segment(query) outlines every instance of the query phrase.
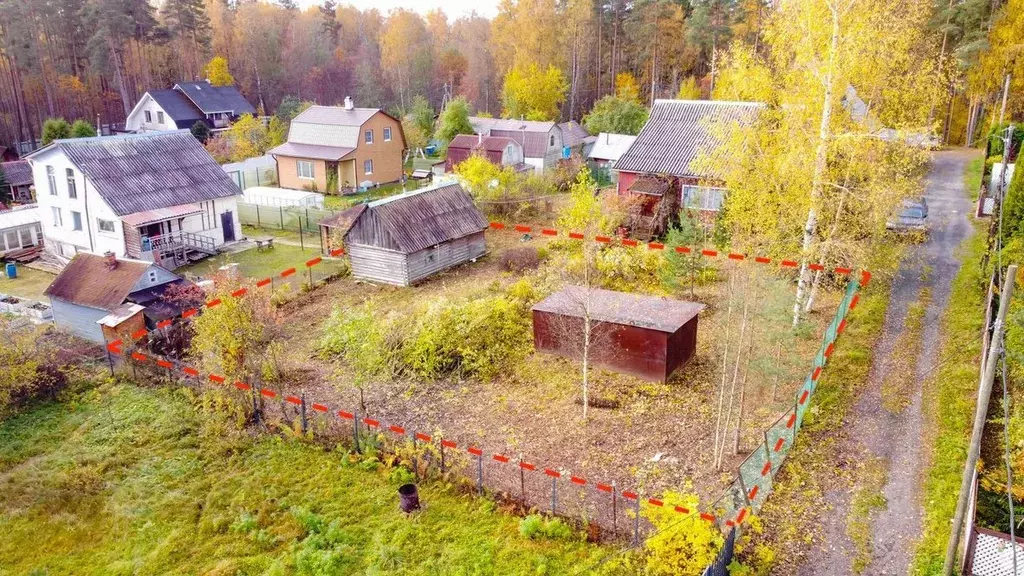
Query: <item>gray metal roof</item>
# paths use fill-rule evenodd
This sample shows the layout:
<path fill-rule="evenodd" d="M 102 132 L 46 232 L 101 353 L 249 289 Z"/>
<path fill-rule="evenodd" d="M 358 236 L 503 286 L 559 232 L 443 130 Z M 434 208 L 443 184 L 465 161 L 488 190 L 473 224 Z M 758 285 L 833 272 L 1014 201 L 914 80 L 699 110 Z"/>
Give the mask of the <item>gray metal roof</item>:
<path fill-rule="evenodd" d="M 156 90 L 148 92 L 151 98 L 176 122 L 185 122 L 199 120 L 205 118 L 205 114 L 200 110 L 182 93 L 173 89 L 168 89 L 164 90 Z"/>
<path fill-rule="evenodd" d="M 32 169 L 28 161 L 24 160 L 17 160 L 15 161 L 0 163 L 0 172 L 3 176 L 3 180 L 9 185 L 14 186 L 32 185 L 33 181 Z"/>
<path fill-rule="evenodd" d="M 543 158 L 549 149 L 550 135 L 553 130 L 562 130 L 555 122 L 548 122 L 476 117 L 469 117 L 471 124 L 476 132 L 492 136 L 509 138 L 520 144 L 523 148 L 525 157 L 532 158 Z"/>
<path fill-rule="evenodd" d="M 228 112 L 236 116 L 244 114 L 256 114 L 255 109 L 234 86 L 214 86 L 205 80 L 198 82 L 183 82 L 176 84 L 175 88 L 183 93 L 205 114 L 217 112 Z"/>
<path fill-rule="evenodd" d="M 718 177 L 720 172 L 713 167 L 725 158 L 715 157 L 720 145 L 719 136 L 712 127 L 729 124 L 746 125 L 753 123 L 757 116 L 764 107 L 763 103 L 672 100 L 656 100 L 648 120 L 634 142 L 616 163 L 615 170 L 628 172 L 666 174 L 684 177 Z M 693 163 L 702 153 L 711 155 L 709 166 L 697 168 Z"/>
<path fill-rule="evenodd" d="M 266 152 L 270 155 L 301 158 L 320 159 L 330 161 L 336 161 L 352 152 L 355 148 L 349 147 L 306 144 L 294 142 L 286 142 Z"/>
<path fill-rule="evenodd" d="M 705 306 L 699 303 L 677 300 L 665 297 L 653 296 L 613 291 L 595 288 L 588 289 L 581 286 L 568 286 L 535 305 L 531 310 L 582 318 L 585 308 L 589 308 L 591 318 L 596 321 L 640 327 L 663 332 L 673 333 L 696 316 Z"/>
<path fill-rule="evenodd" d="M 58 148 L 89 178 L 89 182 L 118 216 L 184 204 L 241 195 L 241 191 L 198 141 L 186 130 L 102 137 L 57 140 L 51 145 Z"/>
<path fill-rule="evenodd" d="M 360 126 L 381 109 L 375 108 L 355 108 L 348 110 L 340 106 L 327 106 L 313 105 L 296 116 L 292 122 L 348 126 Z"/>
<path fill-rule="evenodd" d="M 585 139 L 590 136 L 589 132 L 575 120 L 559 124 L 563 134 L 563 146 L 574 147 L 583 144 Z"/>
<path fill-rule="evenodd" d="M 487 228 L 488 223 L 461 186 L 453 183 L 396 195 L 369 203 L 366 210 L 355 215 L 358 220 L 369 216 L 375 219 L 394 241 L 400 251 L 407 254 L 417 252 L 435 245 L 479 232 Z"/>

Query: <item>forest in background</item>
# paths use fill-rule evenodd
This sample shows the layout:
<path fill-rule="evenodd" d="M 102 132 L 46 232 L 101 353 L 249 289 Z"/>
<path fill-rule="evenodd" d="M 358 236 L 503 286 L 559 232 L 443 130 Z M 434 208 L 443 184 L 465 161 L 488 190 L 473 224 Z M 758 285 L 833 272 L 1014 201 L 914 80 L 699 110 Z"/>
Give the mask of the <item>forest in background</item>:
<path fill-rule="evenodd" d="M 788 2 L 761 0 L 501 0 L 497 16 L 491 20 L 474 14 L 451 20 L 440 10 L 421 15 L 408 10 L 361 10 L 329 0 L 301 11 L 292 0 L 161 0 L 0 0 L 0 143 L 36 139 L 47 116 L 118 124 L 145 91 L 205 77 L 204 66 L 214 56 L 225 57 L 238 87 L 263 113 L 272 114 L 285 96 L 334 105 L 350 94 L 359 106 L 377 106 L 400 113 L 410 110 L 414 95 L 424 95 L 436 110 L 449 97 L 464 95 L 476 112 L 579 120 L 601 97 L 615 93 L 617 76 L 625 71 L 635 78 L 639 100 L 647 105 L 656 97 L 711 97 L 726 51 L 737 42 L 749 47 L 755 56 L 768 57 L 766 26 L 770 14 Z M 955 140 L 965 129 L 968 108 L 979 103 L 996 104 L 1003 71 L 1015 70 L 1013 92 L 1024 86 L 1024 59 L 1014 47 L 1020 34 L 1020 12 L 998 0 L 928 0 L 927 50 L 917 53 L 946 87 L 942 100 L 932 102 L 930 118 L 938 130 L 949 127 Z M 514 83 L 531 87 L 555 86 L 548 103 L 538 108 L 517 106 L 514 95 L 502 91 Z M 1010 107 L 1018 113 L 1023 106 L 1020 96 Z"/>

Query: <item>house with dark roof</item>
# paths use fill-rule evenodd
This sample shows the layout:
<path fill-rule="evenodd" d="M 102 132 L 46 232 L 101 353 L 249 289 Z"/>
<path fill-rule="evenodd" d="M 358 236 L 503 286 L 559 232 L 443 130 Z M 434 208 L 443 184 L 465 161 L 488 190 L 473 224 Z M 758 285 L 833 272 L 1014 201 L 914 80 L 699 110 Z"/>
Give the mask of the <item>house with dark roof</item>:
<path fill-rule="evenodd" d="M 633 190 L 634 185 L 643 187 L 653 177 L 658 179 L 669 178 L 675 179 L 677 185 L 670 188 L 681 193 L 680 203 L 683 207 L 711 214 L 718 213 L 724 201 L 725 193 L 719 167 L 729 158 L 722 141 L 728 130 L 752 125 L 764 107 L 763 103 L 690 100 L 656 100 L 648 120 L 628 149 L 620 155 L 614 167 L 618 174 L 618 190 L 620 194 L 645 193 L 640 190 Z"/>
<path fill-rule="evenodd" d="M 558 124 L 563 134 L 563 146 L 569 149 L 571 154 L 576 154 L 584 158 L 586 158 L 589 151 L 596 141 L 596 137 L 591 135 L 581 124 L 574 120 Z"/>
<path fill-rule="evenodd" d="M 299 114 L 291 122 L 287 142 L 270 150 L 268 154 L 276 159 L 279 184 L 284 188 L 332 193 L 353 191 L 358 188 L 400 181 L 403 176 L 403 164 L 406 145 L 404 133 L 399 120 L 378 108 L 356 108 L 350 98 L 346 96 L 343 106 L 312 106 Z"/>
<path fill-rule="evenodd" d="M 50 299 L 55 325 L 80 337 L 98 343 L 105 342 L 104 327 L 116 329 L 124 323 L 134 321 L 131 331 L 144 327 L 152 330 L 158 322 L 181 314 L 181 307 L 161 297 L 170 286 L 189 283 L 172 272 L 151 262 L 118 258 L 112 253 L 101 255 L 81 253 L 73 258 L 44 292 Z"/>
<path fill-rule="evenodd" d="M 100 253 L 111 252 L 117 256 L 156 262 L 170 269 L 216 253 L 221 246 L 242 238 L 237 206 L 242 191 L 187 130 L 59 140 L 27 156 L 32 168 L 46 249 L 65 261 L 80 252 Z"/>
<path fill-rule="evenodd" d="M 242 114 L 255 114 L 256 110 L 234 86 L 213 86 L 207 81 L 200 82 L 184 82 L 176 84 L 170 89 L 152 90 L 145 93 L 126 118 L 125 129 L 130 132 L 165 131 L 181 129 L 189 129 L 197 122 L 205 122 L 211 130 L 225 129 Z"/>
<path fill-rule="evenodd" d="M 0 202 L 6 202 L 11 201 L 19 203 L 31 203 L 33 199 L 31 187 L 33 183 L 31 166 L 25 159 L 0 163 Z"/>
<path fill-rule="evenodd" d="M 433 274 L 479 257 L 486 251 L 484 231 L 489 224 L 459 184 L 442 184 L 434 187 L 421 189 L 354 206 L 319 223 L 325 250 L 332 250 L 343 245 L 349 257 L 354 277 L 400 286 L 409 286 Z"/>
<path fill-rule="evenodd" d="M 453 138 L 448 147 L 445 167 L 447 172 L 451 172 L 457 165 L 474 155 L 480 155 L 492 163 L 499 166 L 511 166 L 517 168 L 525 166 L 522 147 L 518 142 L 506 137 L 460 134 Z"/>
<path fill-rule="evenodd" d="M 529 121 L 523 120 L 474 117 L 469 118 L 475 133 L 485 136 L 510 138 L 522 146 L 525 163 L 531 165 L 537 173 L 556 166 L 561 158 L 566 157 L 563 131 L 560 125 L 554 122 Z"/>

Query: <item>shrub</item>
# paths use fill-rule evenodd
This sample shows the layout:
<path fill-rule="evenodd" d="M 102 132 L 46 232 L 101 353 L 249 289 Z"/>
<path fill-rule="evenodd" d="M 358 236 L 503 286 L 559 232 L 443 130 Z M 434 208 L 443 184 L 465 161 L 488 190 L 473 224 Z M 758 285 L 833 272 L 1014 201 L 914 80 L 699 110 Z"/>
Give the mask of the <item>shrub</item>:
<path fill-rule="evenodd" d="M 531 539 L 570 540 L 577 536 L 572 529 L 572 528 L 556 517 L 546 520 L 540 514 L 531 514 L 520 520 L 519 529 L 521 535 L 526 538 Z"/>
<path fill-rule="evenodd" d="M 378 313 L 368 304 L 362 307 L 350 309 L 335 308 L 331 315 L 325 323 L 325 329 L 318 346 L 320 354 L 324 356 L 339 355 L 343 357 L 355 373 L 357 379 L 364 381 L 376 377 L 394 374 L 396 358 L 394 353 L 400 340 L 389 317 Z"/>
<path fill-rule="evenodd" d="M 661 254 L 655 251 L 618 245 L 606 247 L 596 254 L 595 266 L 602 279 L 601 283 L 603 287 L 613 290 L 628 291 L 638 290 L 651 291 L 657 289 L 660 285 L 664 260 Z"/>
<path fill-rule="evenodd" d="M 716 526 L 703 520 L 695 513 L 680 520 L 680 515 L 673 509 L 677 504 L 692 510 L 698 509 L 698 497 L 694 495 L 667 492 L 663 499 L 665 505 L 661 507 L 649 505 L 643 507 L 641 514 L 648 519 L 657 531 L 671 530 L 672 537 L 650 538 L 646 543 L 647 558 L 645 574 L 652 576 L 699 576 L 708 565 L 714 561 L 724 541 L 723 537 Z"/>
<path fill-rule="evenodd" d="M 522 247 L 508 250 L 503 253 L 500 258 L 500 265 L 503 270 L 514 272 L 521 272 L 534 269 L 539 266 L 541 259 L 539 252 L 535 247 Z"/>

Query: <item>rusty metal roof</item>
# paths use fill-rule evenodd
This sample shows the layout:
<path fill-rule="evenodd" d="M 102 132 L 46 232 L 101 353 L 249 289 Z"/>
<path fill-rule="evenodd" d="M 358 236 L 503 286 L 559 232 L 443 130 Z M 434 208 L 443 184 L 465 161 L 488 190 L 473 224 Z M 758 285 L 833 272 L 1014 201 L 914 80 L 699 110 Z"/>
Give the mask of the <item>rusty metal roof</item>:
<path fill-rule="evenodd" d="M 31 185 L 33 181 L 32 169 L 28 161 L 24 160 L 17 160 L 15 161 L 0 163 L 0 171 L 3 175 L 3 179 L 8 185 L 17 186 Z"/>
<path fill-rule="evenodd" d="M 79 305 L 103 310 L 112 311 L 121 306 L 145 272 L 155 264 L 136 260 L 117 259 L 117 266 L 110 270 L 105 257 L 88 253 L 78 253 L 68 264 L 45 291 L 45 295 Z"/>
<path fill-rule="evenodd" d="M 568 286 L 535 305 L 531 310 L 582 318 L 585 307 L 589 308 L 591 318 L 595 321 L 633 326 L 664 332 L 673 333 L 698 315 L 705 306 L 696 302 L 682 301 L 663 297 L 620 292 L 594 288 L 589 289 L 579 286 Z"/>
<path fill-rule="evenodd" d="M 725 157 L 717 157 L 721 142 L 715 127 L 725 125 L 750 125 L 764 107 L 763 103 L 745 102 L 699 101 L 677 100 L 656 100 L 648 120 L 634 142 L 616 163 L 615 169 L 626 172 L 668 174 L 684 177 L 718 177 L 720 172 L 713 167 L 718 163 L 726 161 Z M 698 167 L 693 162 L 703 153 L 712 155 L 708 166 Z"/>
<path fill-rule="evenodd" d="M 186 130 L 87 138 L 57 140 L 51 146 L 58 148 L 89 178 L 88 185 L 93 186 L 117 216 L 215 199 L 241 195 L 241 190 L 195 138 Z M 51 148 L 49 146 L 32 154 L 36 156 Z"/>
<path fill-rule="evenodd" d="M 399 251 L 406 254 L 413 253 L 452 240 L 483 231 L 489 224 L 460 185 L 452 183 L 405 193 L 369 203 L 366 210 L 357 218 L 373 218 L 392 240 Z"/>

